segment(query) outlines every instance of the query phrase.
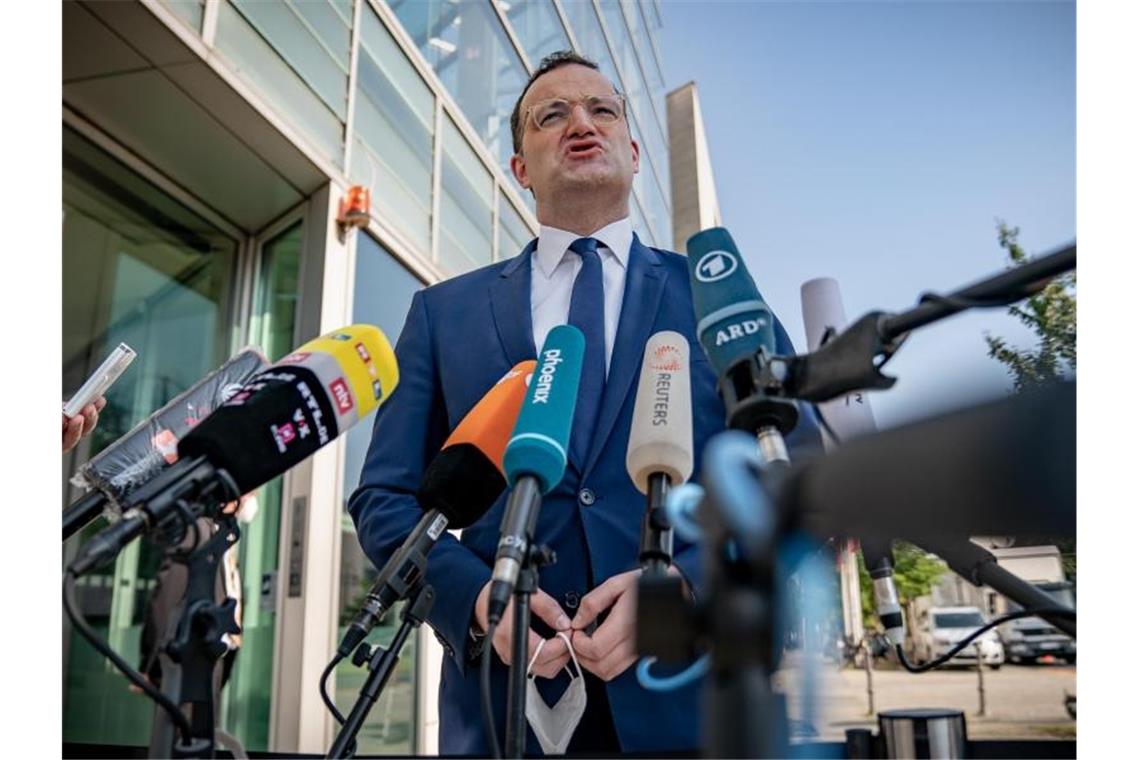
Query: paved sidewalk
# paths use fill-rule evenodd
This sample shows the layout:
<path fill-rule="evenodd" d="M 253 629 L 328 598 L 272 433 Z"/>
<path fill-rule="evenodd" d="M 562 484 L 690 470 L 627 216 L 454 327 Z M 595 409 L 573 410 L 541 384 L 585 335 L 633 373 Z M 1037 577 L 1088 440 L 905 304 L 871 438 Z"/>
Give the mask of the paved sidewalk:
<path fill-rule="evenodd" d="M 1020 739 L 1076 738 L 1076 722 L 1066 712 L 1063 700 L 1065 693 L 1076 694 L 1076 667 L 1066 665 L 1045 665 L 1027 666 L 1005 665 L 999 671 L 984 669 L 986 716 L 979 716 L 978 674 L 974 669 L 938 670 L 922 674 L 911 674 L 901 670 L 875 670 L 872 675 L 875 711 L 913 707 L 939 707 L 961 709 L 966 715 L 968 736 L 973 739 Z M 877 726 L 876 718 L 868 715 L 867 679 L 864 670 L 850 669 L 838 671 L 834 664 L 824 663 L 819 669 L 816 729 L 820 732 L 819 741 L 842 740 L 847 728 Z M 789 695 L 789 714 L 794 718 L 802 716 L 798 679 L 793 676 L 799 663 L 793 662 L 774 679 L 778 688 Z"/>

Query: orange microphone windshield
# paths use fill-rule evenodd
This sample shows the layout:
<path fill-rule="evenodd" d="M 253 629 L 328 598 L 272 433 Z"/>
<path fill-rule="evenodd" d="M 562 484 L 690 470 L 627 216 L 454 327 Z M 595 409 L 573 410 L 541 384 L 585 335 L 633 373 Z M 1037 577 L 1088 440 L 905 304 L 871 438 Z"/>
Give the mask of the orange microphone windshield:
<path fill-rule="evenodd" d="M 469 443 L 477 447 L 502 473 L 503 469 L 502 461 L 505 449 L 519 414 L 529 381 L 536 365 L 536 360 L 527 360 L 517 364 L 501 378 L 467 414 L 444 443 L 443 449 L 462 443 Z"/>

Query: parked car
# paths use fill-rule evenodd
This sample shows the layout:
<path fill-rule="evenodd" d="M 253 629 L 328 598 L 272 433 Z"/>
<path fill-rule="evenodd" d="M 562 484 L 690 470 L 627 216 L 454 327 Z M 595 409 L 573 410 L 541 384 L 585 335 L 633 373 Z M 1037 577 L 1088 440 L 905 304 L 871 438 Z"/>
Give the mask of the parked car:
<path fill-rule="evenodd" d="M 917 610 L 915 625 L 910 632 L 912 656 L 923 662 L 929 662 L 945 655 L 965 638 L 988 623 L 978 608 L 971 606 L 929 607 Z M 1005 662 L 1005 651 L 997 631 L 991 629 L 975 639 L 967 646 L 953 656 L 949 664 L 972 665 L 981 657 L 982 663 L 996 670 Z"/>

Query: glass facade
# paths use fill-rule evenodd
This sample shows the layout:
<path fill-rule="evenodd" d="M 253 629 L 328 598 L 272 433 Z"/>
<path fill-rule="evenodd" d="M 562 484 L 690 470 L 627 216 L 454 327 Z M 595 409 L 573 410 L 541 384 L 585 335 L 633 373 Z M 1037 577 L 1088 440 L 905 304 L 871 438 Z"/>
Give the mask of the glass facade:
<path fill-rule="evenodd" d="M 424 284 L 412 275 L 372 237 L 361 234 L 357 246 L 352 312 L 353 322 L 377 325 L 393 343 L 400 332 L 414 293 Z M 405 644 L 396 670 L 367 719 L 358 737 L 358 754 L 392 754 L 409 755 L 415 752 L 416 702 L 415 664 L 418 656 L 416 639 L 413 635 Z M 338 624 L 338 639 L 343 636 L 377 575 L 377 571 L 360 548 L 353 523 L 347 511 L 347 499 L 358 485 L 375 418 L 375 412 L 346 432 L 344 483 L 345 504 L 341 514 L 340 610 Z M 335 702 L 345 715 L 356 700 L 368 672 L 345 659 L 336 670 Z M 391 611 L 383 623 L 372 631 L 368 642 L 388 646 L 398 627 L 401 605 Z"/>

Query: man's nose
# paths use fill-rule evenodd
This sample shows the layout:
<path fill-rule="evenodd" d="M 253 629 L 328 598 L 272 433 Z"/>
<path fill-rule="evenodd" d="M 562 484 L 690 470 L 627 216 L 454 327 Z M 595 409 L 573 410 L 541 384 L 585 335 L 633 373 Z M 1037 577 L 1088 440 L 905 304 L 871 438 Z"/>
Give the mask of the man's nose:
<path fill-rule="evenodd" d="M 587 109 L 583 103 L 575 103 L 571 108 L 567 129 L 568 135 L 578 136 L 588 134 L 594 134 L 596 130 L 596 126 L 592 120 Z"/>

